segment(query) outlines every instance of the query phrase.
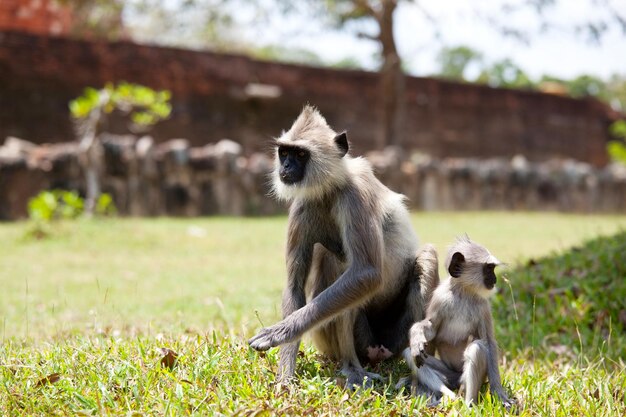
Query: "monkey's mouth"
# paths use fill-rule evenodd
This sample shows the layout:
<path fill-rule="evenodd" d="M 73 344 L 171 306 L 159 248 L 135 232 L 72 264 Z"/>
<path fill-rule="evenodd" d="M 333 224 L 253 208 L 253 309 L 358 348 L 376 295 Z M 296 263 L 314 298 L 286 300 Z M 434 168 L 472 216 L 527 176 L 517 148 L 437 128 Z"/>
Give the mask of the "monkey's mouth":
<path fill-rule="evenodd" d="M 294 178 L 290 176 L 285 174 L 281 174 L 280 177 L 281 182 L 282 182 L 287 185 L 292 185 L 297 182 Z"/>
<path fill-rule="evenodd" d="M 282 182 L 287 185 L 292 185 L 301 181 L 303 176 L 301 175 L 293 174 L 286 172 L 281 172 L 279 175 L 281 182 Z"/>
<path fill-rule="evenodd" d="M 487 278 L 489 279 L 485 279 L 484 282 L 485 287 L 489 290 L 493 289 L 496 283 L 496 279 L 494 278 Z"/>

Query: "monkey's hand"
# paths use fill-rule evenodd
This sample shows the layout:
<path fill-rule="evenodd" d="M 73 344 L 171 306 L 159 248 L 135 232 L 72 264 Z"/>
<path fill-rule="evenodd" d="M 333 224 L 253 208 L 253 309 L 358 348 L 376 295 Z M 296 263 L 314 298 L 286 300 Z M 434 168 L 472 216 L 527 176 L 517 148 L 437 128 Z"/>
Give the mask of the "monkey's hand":
<path fill-rule="evenodd" d="M 414 360 L 417 367 L 421 367 L 424 363 L 427 356 L 426 350 L 429 340 L 427 334 L 431 327 L 430 321 L 424 320 L 424 321 L 416 323 L 410 328 L 410 342 L 411 356 Z"/>
<path fill-rule="evenodd" d="M 248 340 L 249 345 L 256 350 L 261 351 L 265 351 L 272 347 L 274 347 L 296 340 L 300 335 L 290 323 L 289 319 L 285 319 L 275 325 L 262 329 L 255 336 Z"/>
<path fill-rule="evenodd" d="M 496 395 L 500 400 L 504 406 L 507 411 L 515 410 L 518 405 L 517 399 L 513 398 L 509 398 L 506 394 L 502 393 L 496 393 Z"/>

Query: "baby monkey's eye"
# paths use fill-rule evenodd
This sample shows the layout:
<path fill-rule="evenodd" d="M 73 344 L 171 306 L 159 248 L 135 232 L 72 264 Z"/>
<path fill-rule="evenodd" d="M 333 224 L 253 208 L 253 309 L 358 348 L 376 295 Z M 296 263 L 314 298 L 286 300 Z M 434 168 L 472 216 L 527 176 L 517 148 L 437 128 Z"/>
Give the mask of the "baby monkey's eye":
<path fill-rule="evenodd" d="M 281 156 L 286 157 L 288 154 L 289 153 L 285 150 L 280 150 L 279 153 Z"/>
<path fill-rule="evenodd" d="M 302 158 L 305 157 L 306 153 L 304 151 L 300 151 L 298 154 L 298 156 Z"/>

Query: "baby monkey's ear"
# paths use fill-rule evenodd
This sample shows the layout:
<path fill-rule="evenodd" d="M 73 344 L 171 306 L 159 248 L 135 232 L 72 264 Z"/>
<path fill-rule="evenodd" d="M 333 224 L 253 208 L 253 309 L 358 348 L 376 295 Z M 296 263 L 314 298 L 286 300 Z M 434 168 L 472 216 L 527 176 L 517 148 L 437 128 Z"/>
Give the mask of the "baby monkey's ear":
<path fill-rule="evenodd" d="M 345 156 L 347 153 L 349 149 L 349 144 L 347 138 L 347 133 L 344 131 L 335 136 L 334 140 L 337 146 L 341 152 L 341 157 Z"/>
<path fill-rule="evenodd" d="M 452 257 L 448 270 L 449 273 L 452 277 L 457 278 L 461 276 L 465 259 L 462 253 L 458 252 L 455 252 Z"/>

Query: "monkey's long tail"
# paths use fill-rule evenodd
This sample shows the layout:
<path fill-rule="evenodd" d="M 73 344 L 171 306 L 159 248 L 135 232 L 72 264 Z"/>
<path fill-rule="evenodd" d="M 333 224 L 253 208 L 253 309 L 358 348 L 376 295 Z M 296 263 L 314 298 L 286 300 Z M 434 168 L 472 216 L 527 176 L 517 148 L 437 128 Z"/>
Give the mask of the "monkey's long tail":
<path fill-rule="evenodd" d="M 418 251 L 415 266 L 415 272 L 416 276 L 420 277 L 420 290 L 425 304 L 428 305 L 432 297 L 432 293 L 439 284 L 440 281 L 438 271 L 438 258 L 436 250 L 432 244 L 426 244 Z"/>
<path fill-rule="evenodd" d="M 412 357 L 410 348 L 406 348 L 402 353 L 402 355 L 409 367 L 412 375 L 412 385 L 415 386 L 419 383 L 425 386 L 434 393 L 439 393 L 453 400 L 456 396 L 446 385 L 444 381 L 446 377 L 427 364 L 417 367 Z"/>

